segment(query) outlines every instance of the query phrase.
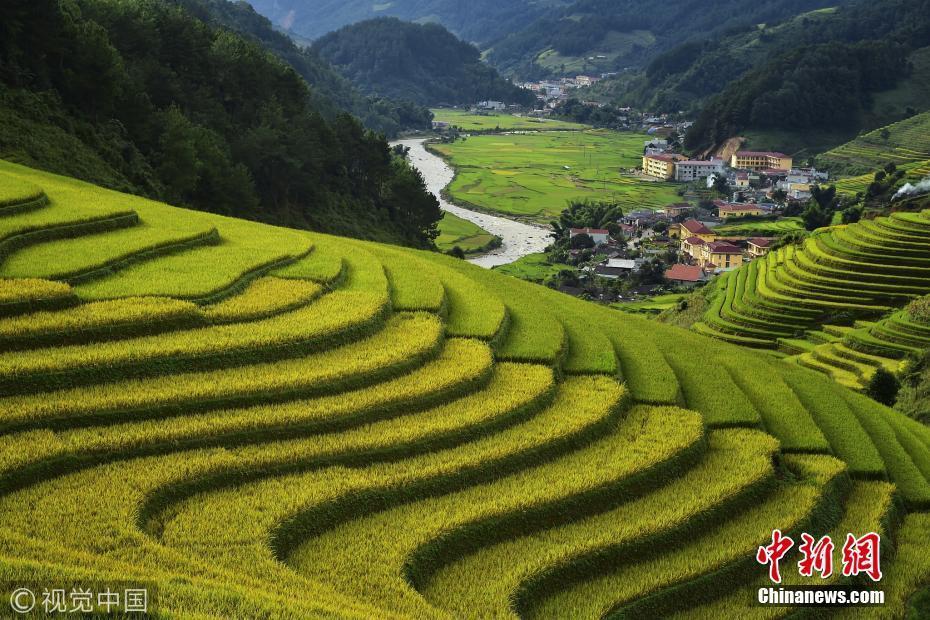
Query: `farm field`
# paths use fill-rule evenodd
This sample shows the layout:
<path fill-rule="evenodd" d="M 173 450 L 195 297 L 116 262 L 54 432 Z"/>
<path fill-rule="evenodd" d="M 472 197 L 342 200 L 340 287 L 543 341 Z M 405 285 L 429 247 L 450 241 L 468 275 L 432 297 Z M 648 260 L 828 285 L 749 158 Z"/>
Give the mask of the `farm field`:
<path fill-rule="evenodd" d="M 447 189 L 455 202 L 482 210 L 544 222 L 560 213 L 570 200 L 616 201 L 626 210 L 645 208 L 657 209 L 680 200 L 676 184 L 648 181 L 639 177 L 625 175 L 624 171 L 641 165 L 642 151 L 647 135 L 595 130 L 580 132 L 551 132 L 521 135 L 480 135 L 450 144 L 435 144 L 430 147 L 444 157 L 456 170 L 456 177 Z"/>
<path fill-rule="evenodd" d="M 825 373 L 845 387 L 862 391 L 879 368 L 896 374 L 902 371 L 905 357 L 930 349 L 930 328 L 912 319 L 901 308 L 918 297 L 930 293 L 930 209 L 919 212 L 902 212 L 854 224 L 834 226 L 814 232 L 802 245 L 783 248 L 721 277 L 713 285 L 717 292 L 703 319 L 692 327 L 695 331 L 734 343 L 763 348 L 776 348 L 789 356 L 786 361 Z"/>
<path fill-rule="evenodd" d="M 505 274 L 525 280 L 538 283 L 544 282 L 547 278 L 556 274 L 562 270 L 574 270 L 571 265 L 548 262 L 548 256 L 544 253 L 526 255 L 515 262 L 493 268 L 496 272 Z"/>
<path fill-rule="evenodd" d="M 480 227 L 449 212 L 444 212 L 439 224 L 440 235 L 435 241 L 438 248 L 442 251 L 448 251 L 457 246 L 467 253 L 478 252 L 488 247 L 495 237 Z"/>
<path fill-rule="evenodd" d="M 775 348 L 780 338 L 794 338 L 808 330 L 816 330 L 836 315 L 847 319 L 876 319 L 922 295 L 930 293 L 930 260 L 926 254 L 930 244 L 930 210 L 919 213 L 898 213 L 845 226 L 833 226 L 816 231 L 800 245 L 783 247 L 717 279 L 714 284 L 718 292 L 703 321 L 693 326 L 697 331 L 739 344 Z"/>
<path fill-rule="evenodd" d="M 642 301 L 613 303 L 612 307 L 626 312 L 650 314 L 657 314 L 675 307 L 683 300 L 687 298 L 687 294 L 674 293 L 658 295 Z"/>
<path fill-rule="evenodd" d="M 714 232 L 720 235 L 749 236 L 772 237 L 805 229 L 801 217 L 790 217 L 788 218 L 783 218 L 777 221 L 740 221 L 715 227 Z"/>
<path fill-rule="evenodd" d="M 762 610 L 752 604 L 767 569 L 753 560 L 776 528 L 797 539 L 801 532 L 881 533 L 886 617 L 906 618 L 915 594 L 930 583 L 930 428 L 840 386 L 822 374 L 760 352 L 583 301 L 440 254 L 293 230 L 179 209 L 0 161 L 0 264 L 44 248 L 44 261 L 20 262 L 16 277 L 0 278 L 0 569 L 4 583 L 129 583 L 155 591 L 153 610 L 161 618 L 599 618 L 614 614 L 639 617 L 737 617 Z M 86 258 L 77 280 L 38 277 L 56 272 L 54 250 L 82 241 L 101 249 Z M 151 251 L 149 240 L 212 230 L 211 242 Z M 889 233 L 916 245 L 923 220 L 889 222 Z M 872 587 L 864 577 L 835 580 Z M 144 226 L 142 240 L 122 234 Z"/>
<path fill-rule="evenodd" d="M 839 193 L 853 196 L 858 193 L 865 193 L 868 187 L 874 179 L 874 172 L 844 178 L 837 180 L 835 184 Z M 899 167 L 907 172 L 905 179 L 911 182 L 917 182 L 930 176 L 930 159 L 927 160 L 910 162 Z"/>
<path fill-rule="evenodd" d="M 446 122 L 459 128 L 464 131 L 493 131 L 530 130 L 541 131 L 564 130 L 580 130 L 589 128 L 583 124 L 553 119 L 542 119 L 503 113 L 473 114 L 465 110 L 443 108 L 431 109 L 435 121 Z"/>
<path fill-rule="evenodd" d="M 925 112 L 862 135 L 847 143 L 828 151 L 817 158 L 817 165 L 828 168 L 834 175 L 851 176 L 870 174 L 890 163 L 901 166 L 930 160 L 930 112 Z"/>

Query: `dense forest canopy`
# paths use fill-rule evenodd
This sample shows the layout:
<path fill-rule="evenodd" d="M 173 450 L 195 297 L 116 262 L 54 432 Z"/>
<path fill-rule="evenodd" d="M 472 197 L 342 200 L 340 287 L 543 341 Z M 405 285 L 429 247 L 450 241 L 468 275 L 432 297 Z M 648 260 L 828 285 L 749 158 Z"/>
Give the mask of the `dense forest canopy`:
<path fill-rule="evenodd" d="M 395 98 L 408 98 L 425 105 L 443 105 L 470 104 L 482 100 L 494 100 L 529 105 L 535 100 L 535 96 L 503 79 L 494 69 L 482 62 L 479 50 L 474 46 L 461 40 L 438 24 L 413 24 L 393 18 L 381 18 L 351 25 L 329 34 L 315 42 L 313 50 L 331 63 L 364 92 Z"/>
<path fill-rule="evenodd" d="M 686 138 L 686 146 L 692 149 L 708 148 L 745 129 L 811 130 L 854 129 L 863 127 L 862 118 L 871 108 L 874 95 L 910 78 L 912 69 L 908 61 L 908 54 L 930 45 L 930 0 L 890 0 L 880 3 L 859 0 L 816 22 L 802 23 L 793 29 L 795 45 L 729 83 L 723 91 L 706 105 Z M 653 67 L 654 72 L 681 70 L 671 62 L 671 69 Z M 925 75 L 913 79 L 926 79 Z"/>
<path fill-rule="evenodd" d="M 255 41 L 197 19 L 184 8 L 163 0 L 16 0 L 0 3 L 0 156 L 198 209 L 280 224 L 420 246 L 430 246 L 440 214 L 436 200 L 425 191 L 421 177 L 403 161 L 393 157 L 384 138 L 365 129 L 358 120 L 343 112 L 328 120 L 317 109 L 309 86 L 298 74 Z"/>
<path fill-rule="evenodd" d="M 310 84 L 314 105 L 326 118 L 331 119 L 341 111 L 349 112 L 361 120 L 365 126 L 393 138 L 404 129 L 430 129 L 432 117 L 428 109 L 406 100 L 392 100 L 381 97 L 366 97 L 350 82 L 325 61 L 307 47 L 300 47 L 289 37 L 275 29 L 269 20 L 258 13 L 247 2 L 226 0 L 172 0 L 203 21 L 214 23 L 256 40 L 288 64 Z"/>

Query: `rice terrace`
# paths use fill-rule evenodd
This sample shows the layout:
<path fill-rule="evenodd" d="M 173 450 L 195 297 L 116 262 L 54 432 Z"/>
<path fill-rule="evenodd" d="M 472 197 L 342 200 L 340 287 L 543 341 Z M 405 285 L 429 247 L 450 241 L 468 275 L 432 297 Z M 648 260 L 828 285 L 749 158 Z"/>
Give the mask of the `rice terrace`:
<path fill-rule="evenodd" d="M 8 580 L 28 574 L 31 581 L 135 580 L 156 585 L 159 613 L 181 617 L 300 617 L 317 616 L 514 617 L 780 615 L 792 609 L 754 607 L 751 591 L 762 576 L 753 556 L 775 525 L 785 533 L 876 530 L 884 535 L 886 605 L 875 612 L 894 618 L 930 573 L 925 546 L 930 523 L 930 430 L 799 365 L 590 304 L 438 255 L 186 211 L 10 164 L 2 164 L 3 315 L 0 321 L 3 446 L 3 567 Z"/>
<path fill-rule="evenodd" d="M 156 618 L 162 620 L 930 620 L 930 86 L 930 0 L 609 1 L 311 0 L 5 0 L 0 3 L 0 618 Z"/>

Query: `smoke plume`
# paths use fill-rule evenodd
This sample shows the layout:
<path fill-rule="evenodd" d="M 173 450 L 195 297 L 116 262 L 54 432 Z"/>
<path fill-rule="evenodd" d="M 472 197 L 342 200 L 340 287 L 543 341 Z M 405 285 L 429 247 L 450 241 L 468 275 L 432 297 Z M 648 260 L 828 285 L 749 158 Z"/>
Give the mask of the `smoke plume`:
<path fill-rule="evenodd" d="M 911 196 L 930 192 L 930 177 L 927 177 L 915 185 L 908 183 L 901 187 L 895 195 L 893 200 L 897 200 Z"/>

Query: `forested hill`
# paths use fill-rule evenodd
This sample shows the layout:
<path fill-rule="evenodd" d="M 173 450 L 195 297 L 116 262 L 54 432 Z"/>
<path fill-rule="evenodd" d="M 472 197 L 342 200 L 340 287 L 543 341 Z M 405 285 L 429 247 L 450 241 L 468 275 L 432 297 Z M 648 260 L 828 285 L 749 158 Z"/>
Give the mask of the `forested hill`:
<path fill-rule="evenodd" d="M 440 23 L 464 40 L 481 43 L 495 39 L 520 29 L 551 7 L 566 4 L 563 0 L 402 0 L 378 3 L 371 0 L 248 0 L 257 10 L 272 19 L 276 25 L 301 37 L 315 39 L 349 24 L 380 17 L 395 17 L 403 20 L 423 22 L 432 21 Z"/>
<path fill-rule="evenodd" d="M 350 82 L 333 69 L 329 64 L 308 48 L 298 47 L 292 39 L 275 29 L 269 19 L 258 13 L 248 3 L 229 0 L 171 0 L 189 11 L 201 20 L 223 26 L 245 36 L 253 38 L 286 62 L 310 84 L 314 105 L 330 120 L 342 111 L 347 111 L 360 119 L 366 127 L 383 133 L 391 139 L 404 129 L 430 129 L 432 117 L 428 109 L 408 101 L 365 96 Z"/>
<path fill-rule="evenodd" d="M 306 82 L 293 70 L 254 41 L 201 21 L 174 3 L 163 0 L 13 0 L 0 3 L 0 157 L 198 209 L 272 223 L 418 246 L 429 246 L 441 213 L 434 198 L 425 191 L 421 178 L 402 161 L 392 157 L 386 141 L 345 113 L 324 118 Z"/>
<path fill-rule="evenodd" d="M 705 107 L 686 139 L 686 146 L 693 149 L 707 148 L 740 132 L 748 130 L 808 132 L 838 130 L 854 133 L 926 109 L 930 104 L 925 98 L 909 96 L 908 81 L 923 82 L 927 80 L 926 68 L 915 62 L 930 44 L 930 0 L 858 0 L 814 20 L 803 21 L 790 29 L 790 43 L 786 38 L 768 59 L 733 81 Z M 897 118 L 875 118 L 876 95 L 896 89 L 893 99 L 910 104 L 885 114 L 897 114 Z M 708 57 L 727 48 L 724 43 L 711 46 Z M 672 70 L 694 71 L 687 62 Z M 709 63 L 706 69 L 693 74 L 710 73 Z"/>
<path fill-rule="evenodd" d="M 611 72 L 640 68 L 668 50 L 686 42 L 707 39 L 755 27 L 759 24 L 778 22 L 799 13 L 843 3 L 848 0 L 768 0 L 764 2 L 747 2 L 743 0 L 667 0 L 659 5 L 651 0 L 576 0 L 566 6 L 550 8 L 545 14 L 489 45 L 487 60 L 504 72 L 534 78 L 565 74 Z"/>
<path fill-rule="evenodd" d="M 409 98 L 424 105 L 467 104 L 482 100 L 498 100 L 510 103 L 531 104 L 535 98 L 533 94 L 517 87 L 501 77 L 495 70 L 481 61 L 480 52 L 476 47 L 460 40 L 439 24 L 415 24 L 392 18 L 380 18 L 347 26 L 316 41 L 312 48 L 365 92 L 394 98 Z"/>

